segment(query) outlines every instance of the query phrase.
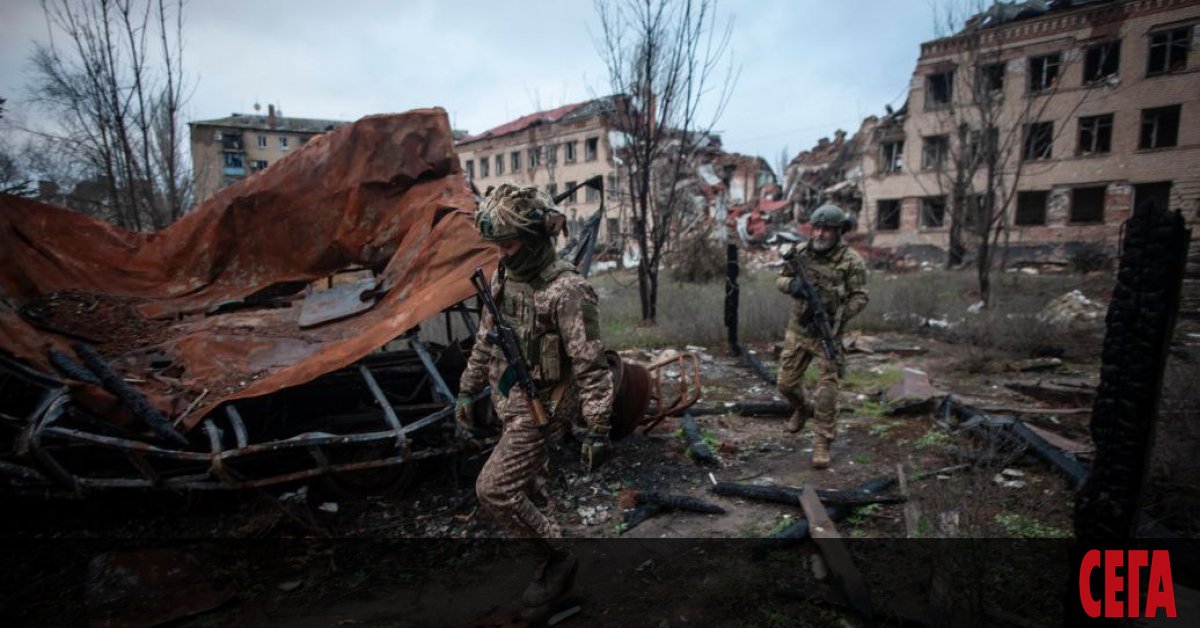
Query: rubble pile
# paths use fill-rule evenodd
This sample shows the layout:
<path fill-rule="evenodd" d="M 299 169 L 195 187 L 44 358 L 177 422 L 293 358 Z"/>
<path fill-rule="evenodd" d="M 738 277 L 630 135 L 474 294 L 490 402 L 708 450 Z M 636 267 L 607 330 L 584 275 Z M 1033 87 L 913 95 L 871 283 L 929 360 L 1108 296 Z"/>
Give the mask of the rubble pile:
<path fill-rule="evenodd" d="M 1090 299 L 1078 290 L 1074 290 L 1051 301 L 1037 316 L 1040 321 L 1056 325 L 1067 326 L 1072 324 L 1098 321 L 1102 319 L 1106 312 L 1106 305 Z"/>

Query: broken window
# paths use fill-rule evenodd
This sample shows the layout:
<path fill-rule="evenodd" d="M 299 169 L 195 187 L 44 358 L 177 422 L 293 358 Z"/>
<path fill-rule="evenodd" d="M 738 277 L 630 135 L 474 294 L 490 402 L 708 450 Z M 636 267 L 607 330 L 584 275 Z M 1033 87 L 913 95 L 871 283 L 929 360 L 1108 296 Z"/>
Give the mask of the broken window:
<path fill-rule="evenodd" d="M 1003 97 L 1004 81 L 1006 64 L 1002 62 L 997 62 L 980 65 L 977 70 L 975 96 L 977 102 L 993 102 L 999 100 Z"/>
<path fill-rule="evenodd" d="M 267 148 L 267 137 L 264 135 L 257 135 L 256 140 L 256 144 L 258 148 L 263 149 Z"/>
<path fill-rule="evenodd" d="M 585 201 L 590 203 L 599 201 L 599 192 L 594 188 L 587 186 L 585 189 Z"/>
<path fill-rule="evenodd" d="M 1150 33 L 1150 40 L 1147 71 L 1147 77 L 1172 72 L 1187 70 L 1187 59 L 1192 37 L 1192 25 Z"/>
<path fill-rule="evenodd" d="M 474 165 L 474 160 L 466 160 L 465 165 L 465 170 L 467 174 L 468 178 L 473 180 L 475 178 Z"/>
<path fill-rule="evenodd" d="M 1177 145 L 1181 105 L 1147 109 L 1142 110 L 1142 121 L 1139 148 L 1148 149 L 1172 147 Z"/>
<path fill-rule="evenodd" d="M 972 130 L 969 135 L 967 148 L 969 157 L 972 162 L 978 164 L 984 163 L 991 157 L 996 157 L 999 145 L 999 132 L 997 127 L 992 126 L 987 129 L 986 136 L 982 130 Z"/>
<path fill-rule="evenodd" d="M 938 228 L 944 226 L 944 221 L 946 206 L 946 200 L 944 196 L 922 198 L 921 226 L 928 228 Z"/>
<path fill-rule="evenodd" d="M 226 150 L 242 150 L 244 149 L 242 136 L 240 134 L 230 133 L 223 133 L 220 137 L 222 144 L 222 148 Z"/>
<path fill-rule="evenodd" d="M 1079 122 L 1079 134 L 1078 153 L 1082 155 L 1091 154 L 1107 153 L 1111 151 L 1111 146 L 1113 119 L 1112 113 L 1098 116 L 1080 117 Z"/>
<path fill-rule="evenodd" d="M 964 198 L 963 213 L 964 225 L 968 228 L 979 231 L 990 225 L 990 218 L 985 195 L 973 194 Z"/>
<path fill-rule="evenodd" d="M 251 160 L 251 170 L 256 172 L 267 168 L 269 162 L 265 160 Z"/>
<path fill-rule="evenodd" d="M 1072 194 L 1069 220 L 1073 223 L 1096 223 L 1103 222 L 1106 192 L 1106 186 L 1097 186 L 1093 187 L 1082 187 L 1073 189 Z"/>
<path fill-rule="evenodd" d="M 881 147 L 880 166 L 880 170 L 885 173 L 896 173 L 902 171 L 903 140 L 891 142 L 884 142 Z"/>
<path fill-rule="evenodd" d="M 1169 209 L 1172 181 L 1161 181 L 1134 185 L 1134 212 L 1164 210 Z"/>
<path fill-rule="evenodd" d="M 1051 90 L 1057 86 L 1061 61 L 1060 52 L 1047 55 L 1032 57 L 1029 61 L 1029 93 L 1036 93 Z"/>
<path fill-rule="evenodd" d="M 510 153 L 510 159 L 511 163 L 510 165 L 512 173 L 519 173 L 521 169 L 521 151 L 514 151 Z"/>
<path fill-rule="evenodd" d="M 558 191 L 556 183 L 549 183 L 546 187 L 546 192 L 552 199 L 557 196 Z"/>
<path fill-rule="evenodd" d="M 223 164 L 226 169 L 226 174 L 232 174 L 227 170 L 232 169 L 240 169 L 244 168 L 244 162 L 242 153 L 232 152 L 223 152 Z"/>
<path fill-rule="evenodd" d="M 929 170 L 939 170 L 944 167 L 949 151 L 949 137 L 946 135 L 924 137 L 922 161 L 922 168 Z"/>
<path fill-rule="evenodd" d="M 1022 156 L 1025 160 L 1048 159 L 1052 157 L 1053 130 L 1053 122 L 1039 122 L 1026 125 Z"/>
<path fill-rule="evenodd" d="M 881 200 L 877 202 L 876 229 L 881 231 L 898 230 L 900 226 L 900 200 Z"/>
<path fill-rule="evenodd" d="M 504 174 L 505 170 L 504 165 L 504 158 L 503 154 L 496 154 L 495 157 L 495 165 L 494 169 L 496 176 L 500 176 Z"/>
<path fill-rule="evenodd" d="M 482 157 L 479 162 L 480 170 L 480 177 L 485 178 L 489 176 L 489 170 L 490 162 L 487 157 Z"/>
<path fill-rule="evenodd" d="M 547 165 L 552 166 L 557 163 L 558 144 L 550 144 L 545 147 L 546 151 L 546 161 Z"/>
<path fill-rule="evenodd" d="M 576 181 L 567 181 L 565 185 L 567 189 L 571 190 L 565 201 L 569 203 L 575 203 L 577 199 L 577 189 L 573 189 L 576 185 Z"/>
<path fill-rule="evenodd" d="M 572 141 L 563 143 L 565 152 L 564 155 L 564 161 L 567 163 L 573 163 L 576 161 L 577 143 L 576 141 Z"/>
<path fill-rule="evenodd" d="M 585 139 L 585 161 L 595 161 L 598 157 L 598 147 L 599 141 L 597 137 L 593 137 Z"/>
<path fill-rule="evenodd" d="M 1083 78 L 1084 84 L 1096 84 L 1118 74 L 1120 55 L 1120 40 L 1093 45 L 1087 48 L 1085 54 L 1084 74 Z"/>
<path fill-rule="evenodd" d="M 528 149 L 528 166 L 529 170 L 533 170 L 540 166 L 541 147 L 533 147 Z"/>
<path fill-rule="evenodd" d="M 278 139 L 279 149 L 284 151 L 288 150 L 288 137 L 284 136 L 280 136 Z"/>
<path fill-rule="evenodd" d="M 927 109 L 947 105 L 951 102 L 953 90 L 953 70 L 927 75 L 926 80 L 926 99 L 925 103 Z"/>
<path fill-rule="evenodd" d="M 1046 212 L 1049 193 L 1045 191 L 1018 191 L 1015 224 L 1021 226 L 1044 225 L 1046 221 Z"/>

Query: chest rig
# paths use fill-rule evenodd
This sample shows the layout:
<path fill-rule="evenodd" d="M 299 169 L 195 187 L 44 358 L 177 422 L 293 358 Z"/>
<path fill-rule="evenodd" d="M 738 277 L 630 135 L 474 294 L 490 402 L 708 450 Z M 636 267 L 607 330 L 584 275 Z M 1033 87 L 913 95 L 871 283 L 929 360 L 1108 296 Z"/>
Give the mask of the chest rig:
<path fill-rule="evenodd" d="M 557 260 L 544 269 L 532 283 L 522 283 L 506 279 L 502 285 L 499 305 L 506 320 L 510 321 L 517 339 L 518 346 L 535 382 L 542 387 L 555 385 L 566 379 L 569 369 L 569 360 L 553 306 L 553 297 L 547 290 L 552 282 L 563 274 L 577 272 L 573 265 L 561 260 Z"/>
<path fill-rule="evenodd" d="M 832 321 L 836 323 L 840 316 L 840 312 L 847 296 L 846 285 L 847 281 L 842 262 L 848 246 L 843 243 L 828 255 L 819 255 L 807 246 L 796 251 L 795 255 L 801 258 L 808 279 L 818 292 Z M 797 323 L 806 328 L 812 324 L 813 316 L 808 301 L 796 300 L 794 304 L 794 312 Z"/>

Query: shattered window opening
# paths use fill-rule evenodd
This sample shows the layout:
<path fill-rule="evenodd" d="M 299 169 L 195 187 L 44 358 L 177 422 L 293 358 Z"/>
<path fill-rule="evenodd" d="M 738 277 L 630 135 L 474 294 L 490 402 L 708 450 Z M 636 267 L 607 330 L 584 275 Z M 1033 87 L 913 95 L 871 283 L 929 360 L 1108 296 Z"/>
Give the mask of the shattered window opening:
<path fill-rule="evenodd" d="M 1191 43 L 1192 35 L 1192 25 L 1150 33 L 1150 39 L 1147 72 L 1148 77 L 1174 72 L 1187 70 L 1187 58 Z"/>
<path fill-rule="evenodd" d="M 1072 193 L 1069 219 L 1070 223 L 1098 223 L 1103 222 L 1106 192 L 1106 186 L 1073 188 Z"/>
<path fill-rule="evenodd" d="M 1181 105 L 1174 105 L 1165 107 L 1146 109 L 1142 110 L 1142 120 L 1139 149 L 1153 149 L 1177 146 Z"/>
<path fill-rule="evenodd" d="M 241 153 L 231 152 L 223 152 L 223 161 L 225 168 L 244 168 L 244 163 L 243 156 Z"/>
<path fill-rule="evenodd" d="M 510 153 L 511 169 L 512 173 L 518 173 L 521 169 L 521 151 L 514 151 Z"/>
<path fill-rule="evenodd" d="M 1103 82 L 1110 77 L 1114 77 L 1118 75 L 1120 55 L 1120 39 L 1091 46 L 1086 50 L 1083 80 L 1085 85 L 1091 85 Z"/>
<path fill-rule="evenodd" d="M 474 160 L 466 160 L 465 165 L 465 170 L 469 179 L 475 179 Z"/>
<path fill-rule="evenodd" d="M 942 196 L 928 197 L 922 199 L 921 226 L 927 228 L 939 228 L 944 226 L 944 221 L 946 206 L 946 198 Z"/>
<path fill-rule="evenodd" d="M 480 178 L 485 178 L 489 177 L 489 171 L 490 163 L 489 158 L 485 157 L 481 157 L 479 162 L 480 170 Z"/>
<path fill-rule="evenodd" d="M 598 157 L 598 137 L 595 137 L 585 139 L 585 161 L 595 161 Z"/>
<path fill-rule="evenodd" d="M 1003 99 L 1004 79 L 1006 66 L 1005 62 L 996 62 L 979 66 L 977 71 L 975 97 L 976 101 L 981 103 L 997 101 Z"/>
<path fill-rule="evenodd" d="M 1037 122 L 1037 123 L 1026 124 L 1022 157 L 1027 160 L 1048 159 L 1052 157 L 1053 129 L 1053 122 Z"/>
<path fill-rule="evenodd" d="M 926 109 L 934 108 L 950 104 L 952 98 L 953 88 L 953 70 L 927 75 L 926 80 Z"/>
<path fill-rule="evenodd" d="M 1019 226 L 1025 226 L 1044 225 L 1046 221 L 1046 213 L 1049 191 L 1022 191 L 1018 193 L 1015 224 Z"/>
<path fill-rule="evenodd" d="M 936 136 L 930 136 L 923 138 L 922 168 L 928 170 L 940 170 L 944 167 L 949 151 L 949 139 L 947 135 L 940 135 Z"/>
<path fill-rule="evenodd" d="M 970 132 L 968 142 L 968 155 L 972 163 L 982 164 L 989 158 L 997 156 L 999 148 L 999 132 L 998 128 L 994 126 L 990 126 L 987 130 L 985 144 L 983 131 L 977 129 Z"/>
<path fill-rule="evenodd" d="M 991 217 L 989 213 L 985 196 L 981 194 L 968 195 L 964 200 L 963 209 L 963 220 L 966 227 L 973 229 L 980 230 L 989 224 Z"/>
<path fill-rule="evenodd" d="M 903 140 L 891 142 L 884 142 L 881 147 L 881 155 L 880 159 L 881 171 L 885 173 L 899 173 L 902 169 L 903 145 Z"/>
<path fill-rule="evenodd" d="M 496 154 L 495 157 L 495 166 L 494 168 L 496 176 L 501 176 L 505 173 L 504 162 L 504 154 Z"/>
<path fill-rule="evenodd" d="M 1031 57 L 1029 61 L 1029 83 L 1028 87 L 1029 93 L 1033 94 L 1050 90 L 1057 86 L 1061 61 L 1061 53 L 1053 53 L 1053 54 Z"/>
<path fill-rule="evenodd" d="M 882 231 L 889 231 L 898 230 L 900 226 L 900 213 L 901 209 L 900 200 L 877 200 L 876 229 Z"/>
<path fill-rule="evenodd" d="M 558 148 L 558 144 L 551 144 L 546 147 L 546 163 L 551 166 L 557 163 Z"/>
<path fill-rule="evenodd" d="M 1113 114 L 1083 117 L 1079 118 L 1079 134 L 1078 155 L 1107 153 L 1111 151 L 1111 144 L 1113 120 Z"/>
<path fill-rule="evenodd" d="M 577 145 L 576 141 L 562 143 L 565 149 L 564 158 L 565 163 L 573 163 L 576 161 Z"/>
<path fill-rule="evenodd" d="M 565 202 L 570 203 L 575 203 L 577 200 L 577 189 L 572 189 L 568 196 L 566 197 Z M 565 185 L 568 190 L 575 187 L 576 183 L 575 181 L 567 181 Z"/>
<path fill-rule="evenodd" d="M 541 147 L 533 147 L 528 149 L 528 169 L 532 171 L 539 167 L 540 163 Z"/>

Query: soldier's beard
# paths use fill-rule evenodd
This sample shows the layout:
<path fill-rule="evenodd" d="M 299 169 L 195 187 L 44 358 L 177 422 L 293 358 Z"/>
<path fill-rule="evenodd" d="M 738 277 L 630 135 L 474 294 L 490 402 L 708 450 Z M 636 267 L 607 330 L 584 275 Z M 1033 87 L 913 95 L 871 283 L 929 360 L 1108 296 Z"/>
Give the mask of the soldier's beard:
<path fill-rule="evenodd" d="M 827 238 L 813 238 L 812 243 L 812 247 L 815 251 L 823 253 L 832 250 L 836 245 L 838 241 L 838 237 L 831 237 Z"/>

